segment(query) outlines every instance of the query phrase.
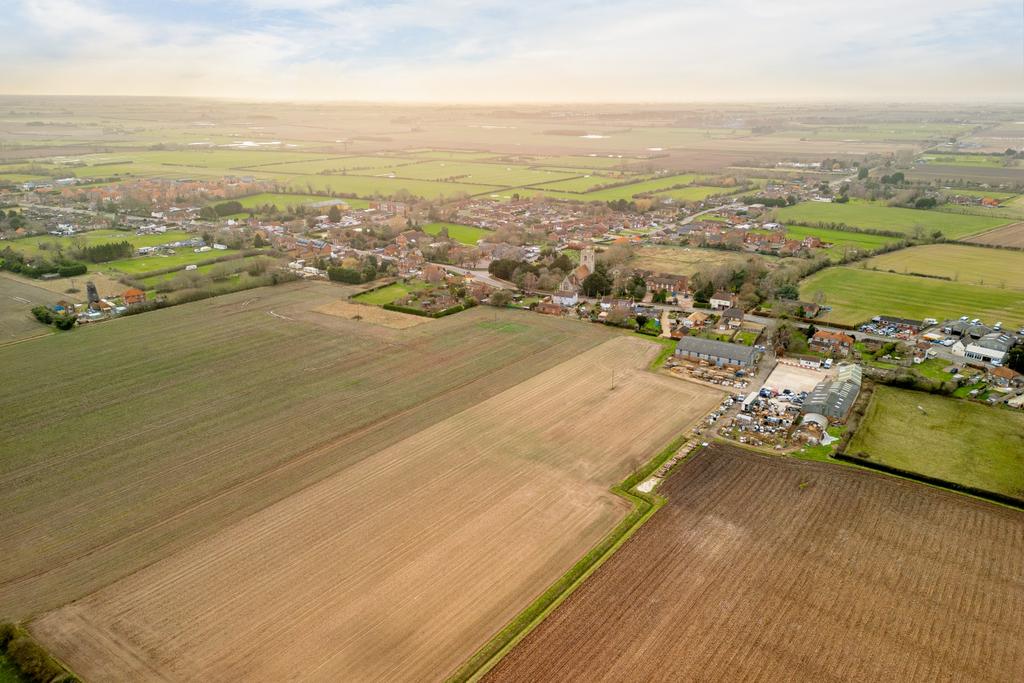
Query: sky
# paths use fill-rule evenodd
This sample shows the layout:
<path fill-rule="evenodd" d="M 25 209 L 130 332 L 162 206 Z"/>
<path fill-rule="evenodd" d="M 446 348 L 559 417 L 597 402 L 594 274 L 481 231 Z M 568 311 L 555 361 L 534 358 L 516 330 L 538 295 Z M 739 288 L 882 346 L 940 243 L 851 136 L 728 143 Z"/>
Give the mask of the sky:
<path fill-rule="evenodd" d="M 916 101 L 983 102 L 1024 100 L 1024 0 L 618 0 L 614 2 L 471 0 L 222 0 L 218 1 L 4 0 L 0 20 L 0 93 L 206 96 L 238 99 L 475 102 Z"/>

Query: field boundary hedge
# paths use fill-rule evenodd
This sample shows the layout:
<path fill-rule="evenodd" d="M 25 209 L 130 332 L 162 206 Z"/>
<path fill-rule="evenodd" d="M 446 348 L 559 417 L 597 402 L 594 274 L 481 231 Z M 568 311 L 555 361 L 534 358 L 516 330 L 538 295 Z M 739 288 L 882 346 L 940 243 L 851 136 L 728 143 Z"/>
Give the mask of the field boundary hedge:
<path fill-rule="evenodd" d="M 685 432 L 673 440 L 649 461 L 609 490 L 633 504 L 633 510 L 594 547 L 486 643 L 446 680 L 450 683 L 479 680 L 581 585 L 592 574 L 618 550 L 659 509 L 668 501 L 664 497 L 634 490 L 635 486 L 646 479 L 676 453 L 689 438 L 689 432 Z M 693 456 L 700 449 L 695 447 L 681 462 Z"/>
<path fill-rule="evenodd" d="M 840 461 L 855 464 L 866 468 L 912 480 L 918 482 L 949 490 L 958 493 L 964 493 L 972 496 L 1018 509 L 1024 510 L 1024 500 L 1007 495 L 989 491 L 896 467 L 868 459 L 868 458 L 836 452 L 831 457 Z"/>
<path fill-rule="evenodd" d="M 15 623 L 1 623 L 0 628 L 0 650 L 15 667 L 24 679 L 38 683 L 80 683 L 80 679 L 65 665 L 52 655 L 35 640 L 27 630 Z"/>

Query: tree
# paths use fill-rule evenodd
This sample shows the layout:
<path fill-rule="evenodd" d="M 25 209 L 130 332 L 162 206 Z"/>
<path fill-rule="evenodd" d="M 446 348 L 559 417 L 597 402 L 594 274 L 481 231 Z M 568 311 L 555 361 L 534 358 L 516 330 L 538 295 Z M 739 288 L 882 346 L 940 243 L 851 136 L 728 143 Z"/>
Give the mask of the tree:
<path fill-rule="evenodd" d="M 1007 361 L 1006 363 L 1009 368 L 1020 373 L 1024 373 L 1024 345 L 1018 345 L 1012 348 L 1011 348 L 1007 355 Z"/>
<path fill-rule="evenodd" d="M 340 208 L 336 205 L 332 205 L 328 212 L 328 217 L 331 223 L 338 223 L 341 219 L 341 213 Z"/>
<path fill-rule="evenodd" d="M 869 169 L 866 167 L 861 167 L 858 171 L 857 177 L 861 180 L 866 179 L 868 176 Z"/>
<path fill-rule="evenodd" d="M 490 294 L 488 298 L 488 303 L 493 306 L 500 307 L 508 306 L 512 300 L 512 293 L 507 290 L 499 289 Z"/>
<path fill-rule="evenodd" d="M 781 299 L 794 300 L 799 299 L 799 289 L 795 284 L 787 283 L 780 286 L 776 291 L 776 296 Z"/>
<path fill-rule="evenodd" d="M 582 284 L 582 288 L 585 295 L 589 297 L 594 297 L 606 295 L 611 291 L 611 283 L 605 274 L 600 269 L 585 278 Z"/>

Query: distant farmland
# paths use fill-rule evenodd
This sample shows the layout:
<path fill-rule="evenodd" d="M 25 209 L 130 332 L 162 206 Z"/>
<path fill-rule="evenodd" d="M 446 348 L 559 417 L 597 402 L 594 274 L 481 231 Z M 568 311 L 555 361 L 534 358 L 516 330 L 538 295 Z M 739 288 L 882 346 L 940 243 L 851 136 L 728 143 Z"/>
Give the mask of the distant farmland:
<path fill-rule="evenodd" d="M 1024 417 L 1021 413 L 956 399 L 876 385 L 866 414 L 846 450 L 847 454 L 907 471 L 1024 500 Z"/>
<path fill-rule="evenodd" d="M 974 285 L 928 278 L 848 267 L 833 267 L 817 272 L 800 283 L 801 300 L 812 301 L 820 294 L 824 296 L 824 305 L 832 307 L 832 311 L 819 314 L 823 321 L 850 324 L 864 322 L 877 315 L 889 315 L 920 320 L 926 317 L 945 318 L 957 318 L 963 315 L 980 318 L 990 323 L 998 320 L 1013 326 L 1024 324 L 1024 293 L 1016 290 Z"/>
<path fill-rule="evenodd" d="M 19 440 L 16 456 L 0 461 L 8 524 L 0 534 L 0 614 L 33 618 L 30 629 L 85 679 L 370 679 L 443 678 L 617 524 L 630 506 L 607 490 L 719 402 L 719 392 L 645 371 L 660 347 L 638 338 L 528 313 L 479 309 L 399 330 L 333 312 L 353 289 L 314 282 L 222 296 L 0 349 L 0 399 L 9 407 L 0 426 L 0 441 Z M 76 368 L 58 377 L 48 370 L 58 365 Z M 59 419 L 63 430 L 43 429 Z"/>
<path fill-rule="evenodd" d="M 843 224 L 854 227 L 899 232 L 911 235 L 916 225 L 921 227 L 927 234 L 939 229 L 947 238 L 956 239 L 1009 223 L 1008 219 L 892 207 L 879 203 L 852 200 L 847 204 L 816 202 L 804 202 L 777 210 L 777 217 L 784 222 L 797 222 L 809 224 Z"/>
<path fill-rule="evenodd" d="M 838 680 L 875 681 L 943 680 L 1016 681 L 1024 661 L 1024 641 L 1019 636 L 1020 613 L 1024 613 L 1024 553 L 1024 513 L 899 479 L 834 465 L 763 456 L 718 444 L 685 463 L 660 489 L 670 502 L 492 670 L 485 680 L 493 683 L 539 681 L 689 681 L 712 680 L 815 681 Z"/>

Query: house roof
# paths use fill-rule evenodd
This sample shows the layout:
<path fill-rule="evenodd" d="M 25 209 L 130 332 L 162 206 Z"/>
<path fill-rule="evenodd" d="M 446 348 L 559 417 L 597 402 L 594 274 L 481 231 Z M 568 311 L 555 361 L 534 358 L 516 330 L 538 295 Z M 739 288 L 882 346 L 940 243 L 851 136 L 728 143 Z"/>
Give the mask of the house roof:
<path fill-rule="evenodd" d="M 716 291 L 711 298 L 719 300 L 725 300 L 732 301 L 733 294 L 723 291 Z"/>

